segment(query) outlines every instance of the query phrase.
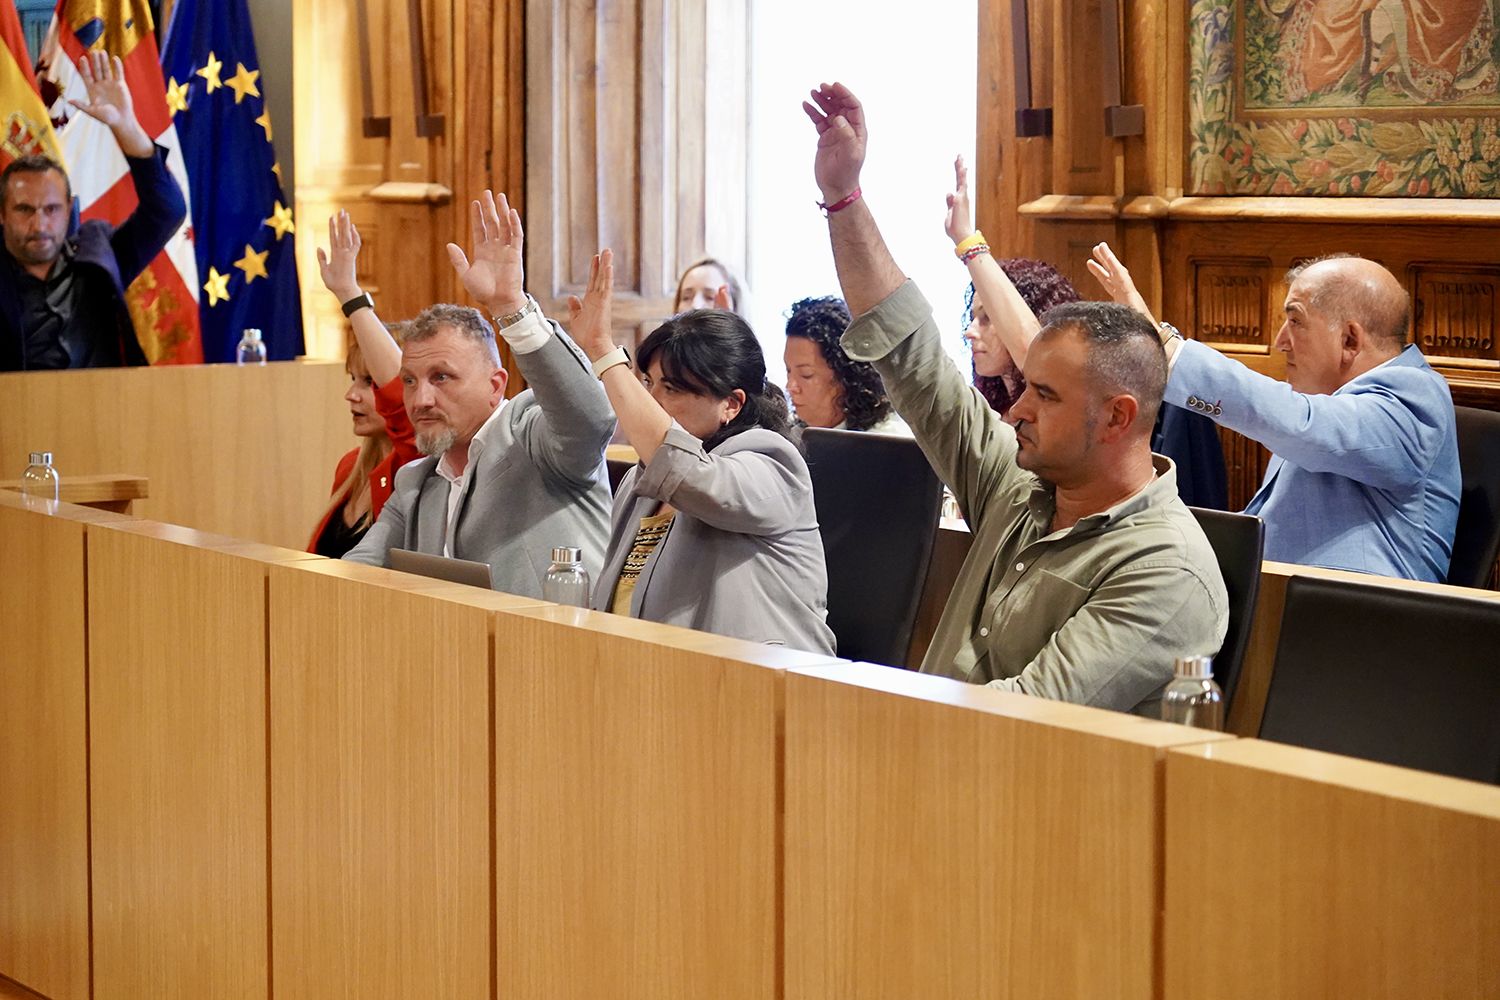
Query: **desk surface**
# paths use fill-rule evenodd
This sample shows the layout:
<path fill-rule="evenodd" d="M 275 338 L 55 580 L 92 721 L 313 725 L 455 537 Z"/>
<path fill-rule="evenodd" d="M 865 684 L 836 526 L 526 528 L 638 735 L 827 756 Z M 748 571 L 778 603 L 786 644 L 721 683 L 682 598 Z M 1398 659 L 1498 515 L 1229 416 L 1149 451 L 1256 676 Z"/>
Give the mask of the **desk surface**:
<path fill-rule="evenodd" d="M 61 476 L 59 500 L 80 505 L 97 506 L 110 503 L 127 503 L 149 497 L 149 479 L 144 476 L 119 473 L 105 473 L 90 475 L 69 475 Z M 19 492 L 22 484 L 20 479 L 0 480 L 0 488 Z"/>

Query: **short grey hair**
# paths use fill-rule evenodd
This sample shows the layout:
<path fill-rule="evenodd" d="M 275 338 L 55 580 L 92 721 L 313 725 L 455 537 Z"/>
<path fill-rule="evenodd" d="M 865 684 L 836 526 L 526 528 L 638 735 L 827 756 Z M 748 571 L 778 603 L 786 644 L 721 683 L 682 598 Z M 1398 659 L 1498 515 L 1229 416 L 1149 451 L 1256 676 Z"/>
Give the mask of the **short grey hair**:
<path fill-rule="evenodd" d="M 472 341 L 485 357 L 497 367 L 501 367 L 495 332 L 489 321 L 475 308 L 452 304 L 440 303 L 428 307 L 407 323 L 402 343 L 409 344 L 429 339 L 445 328 L 451 328 L 461 336 Z"/>

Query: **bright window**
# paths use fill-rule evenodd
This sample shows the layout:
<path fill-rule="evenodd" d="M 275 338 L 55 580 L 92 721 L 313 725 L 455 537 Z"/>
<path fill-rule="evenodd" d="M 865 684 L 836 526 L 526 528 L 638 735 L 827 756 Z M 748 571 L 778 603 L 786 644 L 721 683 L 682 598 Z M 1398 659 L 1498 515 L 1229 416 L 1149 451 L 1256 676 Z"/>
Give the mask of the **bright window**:
<path fill-rule="evenodd" d="M 970 364 L 959 334 L 967 275 L 944 232 L 945 196 L 953 188 L 953 158 L 961 152 L 971 166 L 975 144 L 977 0 L 930 0 L 916 17 L 909 0 L 870 0 L 856 5 L 844 0 L 752 3 L 751 137 L 748 300 L 752 324 L 766 350 L 770 375 L 784 384 L 783 348 L 786 310 L 800 297 L 841 294 L 812 171 L 816 132 L 800 108 L 810 89 L 822 81 L 843 81 L 865 105 L 871 139 L 861 187 L 897 263 L 928 297 L 949 349 L 967 373 Z"/>

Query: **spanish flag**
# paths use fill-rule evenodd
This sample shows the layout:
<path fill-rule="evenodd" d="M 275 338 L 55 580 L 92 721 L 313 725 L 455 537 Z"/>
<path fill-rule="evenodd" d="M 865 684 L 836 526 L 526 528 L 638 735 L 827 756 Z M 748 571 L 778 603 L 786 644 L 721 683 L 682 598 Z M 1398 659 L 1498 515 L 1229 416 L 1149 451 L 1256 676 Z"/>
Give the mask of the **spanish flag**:
<path fill-rule="evenodd" d="M 14 0 L 0 0 L 0 108 L 5 116 L 0 122 L 0 169 L 14 160 L 29 155 L 44 153 L 62 161 L 60 149 L 46 109 L 41 99 L 31 65 Z"/>
<path fill-rule="evenodd" d="M 69 105 L 68 98 L 87 103 L 87 88 L 76 68 L 78 60 L 90 51 L 101 50 L 121 59 L 137 117 L 154 142 L 168 151 L 167 165 L 187 198 L 188 178 L 167 101 L 154 33 L 154 22 L 147 0 L 58 0 L 51 29 L 37 66 L 39 82 L 69 167 L 70 178 L 84 220 L 101 219 L 117 226 L 126 221 L 138 202 L 125 159 L 108 128 Z M 127 289 L 127 305 L 141 344 L 150 363 L 201 363 L 203 356 L 199 327 L 197 265 L 192 243 L 191 204 L 188 219 L 158 256 Z"/>

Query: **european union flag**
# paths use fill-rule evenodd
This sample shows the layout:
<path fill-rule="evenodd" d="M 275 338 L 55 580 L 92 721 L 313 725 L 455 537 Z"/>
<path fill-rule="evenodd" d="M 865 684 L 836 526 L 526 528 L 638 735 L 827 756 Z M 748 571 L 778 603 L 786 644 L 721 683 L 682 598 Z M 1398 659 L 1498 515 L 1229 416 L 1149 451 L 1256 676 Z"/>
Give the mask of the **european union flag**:
<path fill-rule="evenodd" d="M 245 327 L 261 328 L 270 360 L 292 359 L 304 351 L 299 286 L 295 263 L 292 212 L 283 193 L 246 0 L 178 0 L 172 9 L 162 58 L 169 110 L 173 117 L 189 176 L 194 236 L 201 285 L 199 305 L 205 361 L 232 361 Z"/>

